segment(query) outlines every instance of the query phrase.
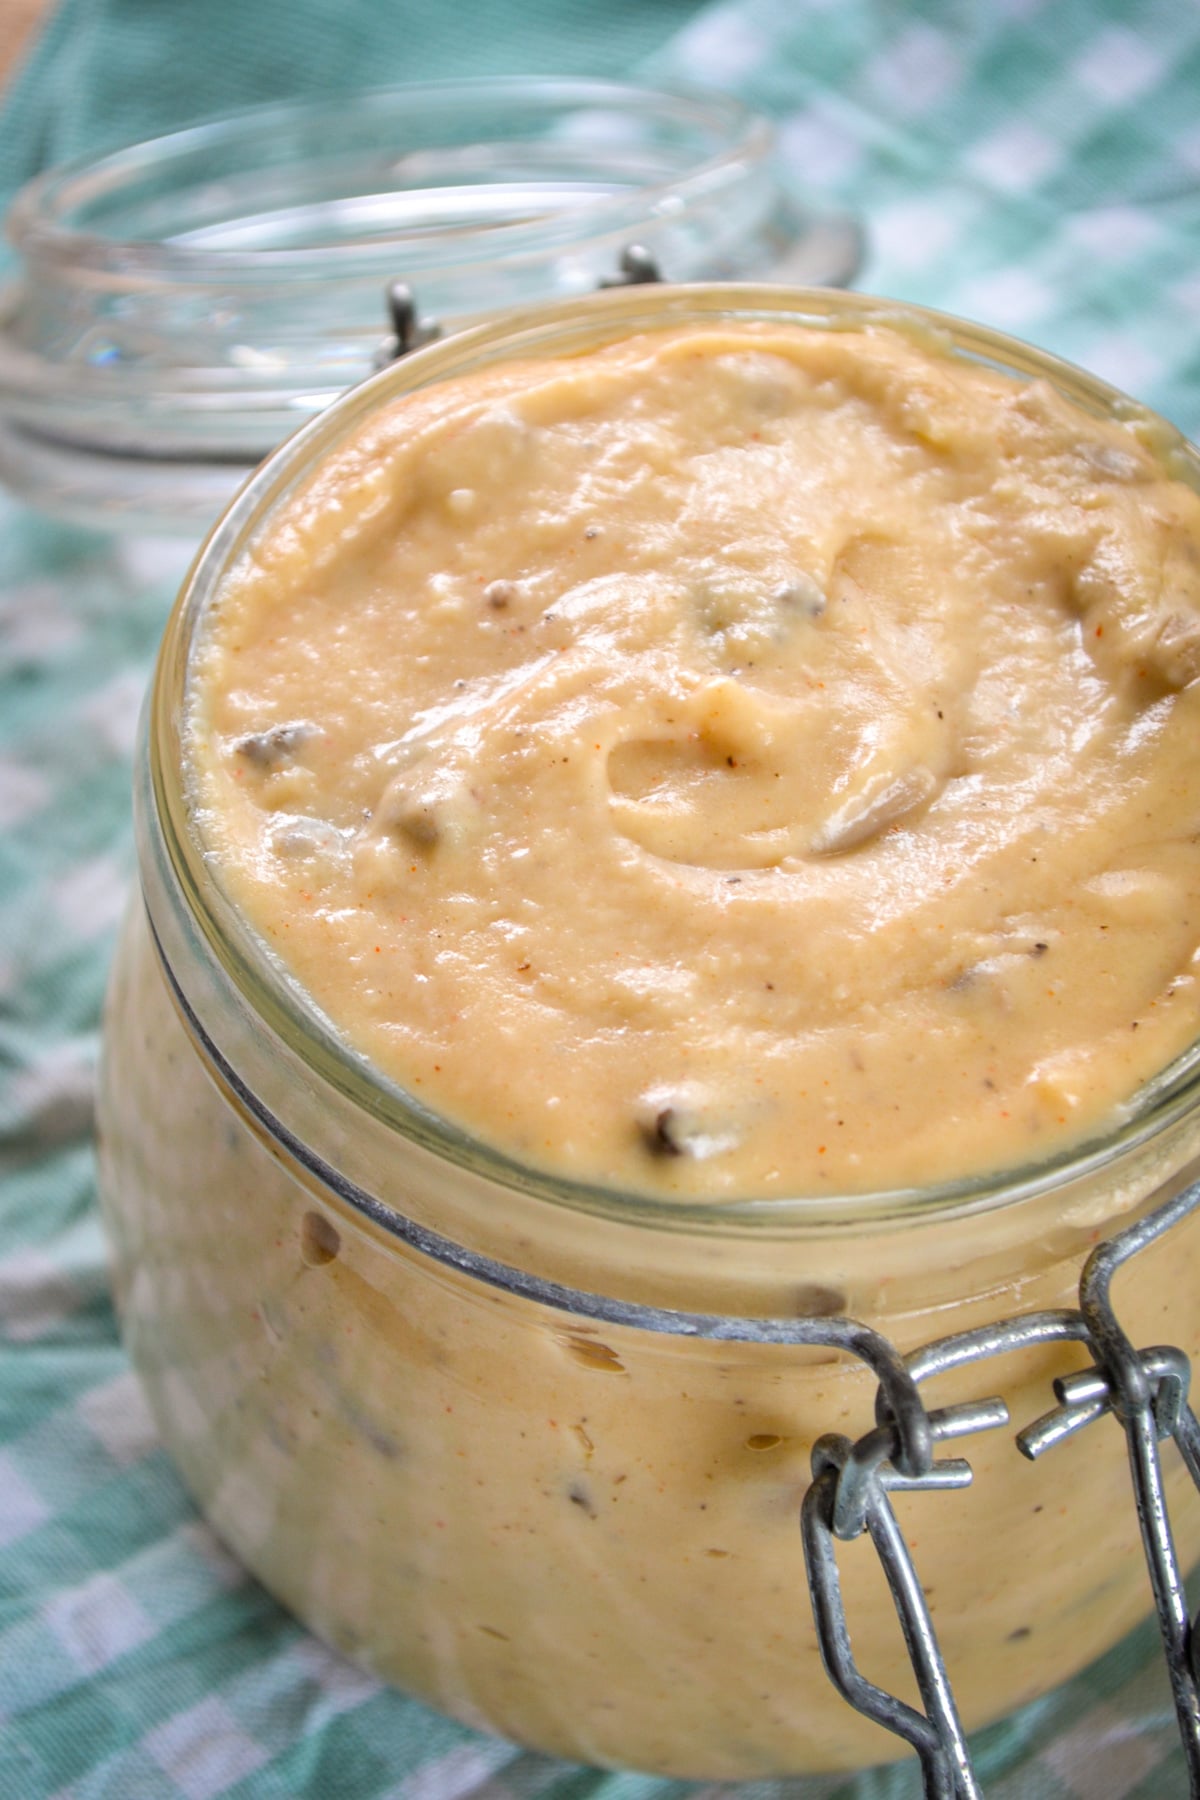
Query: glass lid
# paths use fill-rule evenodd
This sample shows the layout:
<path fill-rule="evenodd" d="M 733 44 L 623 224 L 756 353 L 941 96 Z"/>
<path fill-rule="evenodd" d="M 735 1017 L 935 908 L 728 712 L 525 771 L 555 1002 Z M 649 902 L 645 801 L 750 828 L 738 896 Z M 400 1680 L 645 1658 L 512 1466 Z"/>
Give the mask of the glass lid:
<path fill-rule="evenodd" d="M 845 284 L 858 266 L 860 234 L 850 220 L 809 215 L 787 190 L 777 164 L 772 126 L 728 97 L 585 81 L 504 79 L 405 87 L 256 109 L 41 175 L 17 197 L 7 225 L 20 265 L 0 300 L 0 479 L 49 511 L 113 528 L 148 524 L 196 531 L 206 526 L 247 471 L 296 426 L 378 367 L 395 348 L 387 307 L 388 288 L 401 281 L 413 292 L 419 335 L 451 330 L 492 313 L 636 277 L 645 267 L 625 254 L 636 244 L 666 281 L 742 278 Z"/>

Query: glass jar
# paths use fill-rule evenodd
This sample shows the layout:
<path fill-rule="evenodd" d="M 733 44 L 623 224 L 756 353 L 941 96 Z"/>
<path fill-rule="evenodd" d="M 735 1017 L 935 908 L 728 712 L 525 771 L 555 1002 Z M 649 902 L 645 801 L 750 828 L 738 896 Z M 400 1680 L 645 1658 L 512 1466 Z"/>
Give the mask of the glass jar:
<path fill-rule="evenodd" d="M 1200 1152 L 1197 1050 L 1164 1073 L 1102 1137 L 1032 1166 L 925 1191 L 690 1204 L 572 1183 L 508 1160 L 415 1103 L 355 1054 L 272 960 L 227 896 L 197 837 L 183 786 L 181 720 L 194 635 L 218 582 L 326 454 L 394 396 L 513 357 L 573 353 L 648 326 L 736 317 L 794 321 L 831 330 L 879 319 L 927 336 L 948 355 L 1051 382 L 1095 416 L 1127 415 L 1130 402 L 1075 369 L 982 329 L 856 297 L 764 288 L 629 289 L 498 321 L 417 353 L 339 401 L 266 462 L 210 536 L 171 617 L 148 710 L 136 797 L 143 896 L 128 918 L 111 988 L 101 1093 L 101 1182 L 124 1330 L 167 1445 L 211 1523 L 268 1588 L 322 1636 L 379 1675 L 471 1724 L 572 1759 L 710 1780 L 854 1767 L 895 1755 L 896 1742 L 836 1699 L 820 1666 L 797 1521 L 817 1437 L 869 1429 L 876 1381 L 858 1359 L 787 1339 L 798 1318 L 852 1315 L 907 1351 L 951 1332 L 1074 1301 L 1082 1263 L 1095 1243 L 1181 1185 Z M 973 1487 L 900 1502 L 965 1723 L 977 1726 L 1062 1681 L 1141 1618 L 1150 1602 L 1121 1433 L 1098 1428 L 1033 1467 L 997 1432 L 972 1443 Z M 1123 1272 L 1117 1298 L 1132 1337 L 1200 1352 L 1200 1218 L 1193 1216 Z M 1044 1345 L 941 1377 L 931 1401 L 948 1404 L 1002 1388 L 1017 1426 L 1048 1410 L 1051 1379 L 1081 1365 L 1078 1348 Z M 886 1589 L 870 1553 L 848 1556 L 842 1577 L 859 1665 L 894 1692 L 912 1694 L 907 1657 Z M 1164 455 L 1200 486 L 1197 455 L 1162 426 Z M 1200 1555 L 1200 1521 L 1184 1514 L 1177 1536 L 1183 1561 Z"/>
<path fill-rule="evenodd" d="M 447 329 L 506 307 L 583 292 L 619 276 L 623 249 L 638 243 L 671 281 L 749 278 L 845 283 L 858 265 L 859 232 L 847 219 L 811 216 L 785 190 L 770 123 L 724 95 L 653 90 L 599 81 L 547 78 L 431 83 L 254 109 L 40 176 L 17 197 L 7 223 L 20 268 L 0 299 L 0 480 L 41 509 L 99 529 L 201 535 L 258 461 L 296 427 L 374 369 L 388 350 L 387 287 L 399 279 L 412 286 L 421 309 Z"/>

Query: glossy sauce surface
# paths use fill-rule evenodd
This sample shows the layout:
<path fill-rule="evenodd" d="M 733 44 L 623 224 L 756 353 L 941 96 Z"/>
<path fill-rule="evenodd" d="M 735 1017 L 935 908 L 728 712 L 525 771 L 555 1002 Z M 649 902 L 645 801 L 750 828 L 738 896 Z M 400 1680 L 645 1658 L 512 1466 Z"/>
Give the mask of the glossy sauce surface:
<path fill-rule="evenodd" d="M 931 1183 L 1026 1162 L 1099 1129 L 1197 1034 L 1200 830 L 1200 499 L 1164 468 L 1146 428 L 1092 419 L 1040 382 L 1024 386 L 885 328 L 831 331 L 741 323 L 639 336 L 585 356 L 479 373 L 397 401 L 327 460 L 223 585 L 195 660 L 188 746 L 198 825 L 225 884 L 262 937 L 354 1047 L 425 1103 L 511 1155 L 576 1176 L 689 1197 L 849 1191 Z"/>

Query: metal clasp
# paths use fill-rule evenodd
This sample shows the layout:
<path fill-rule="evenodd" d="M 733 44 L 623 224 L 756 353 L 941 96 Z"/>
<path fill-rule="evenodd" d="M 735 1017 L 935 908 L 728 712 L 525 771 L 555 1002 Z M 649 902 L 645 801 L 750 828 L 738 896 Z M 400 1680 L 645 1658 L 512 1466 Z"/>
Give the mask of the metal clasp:
<path fill-rule="evenodd" d="M 601 278 L 596 285 L 602 290 L 626 286 L 661 283 L 664 279 L 656 259 L 643 245 L 631 244 L 624 248 L 618 261 L 618 272 L 615 276 Z"/>
<path fill-rule="evenodd" d="M 442 335 L 442 326 L 437 320 L 420 320 L 415 296 L 409 285 L 399 279 L 387 285 L 386 302 L 392 333 L 379 354 L 378 367 L 384 367 L 413 351 L 439 339 Z"/>
<path fill-rule="evenodd" d="M 404 280 L 395 280 L 386 288 L 386 307 L 392 331 L 376 355 L 376 367 L 381 369 L 411 352 L 439 339 L 445 334 L 440 320 L 420 317 L 416 295 Z M 643 245 L 629 244 L 621 251 L 616 274 L 598 279 L 596 286 L 600 290 L 635 285 L 660 283 L 664 280 L 655 257 Z"/>
<path fill-rule="evenodd" d="M 927 1800 L 983 1800 L 921 1583 L 889 1500 L 890 1491 L 969 1485 L 972 1469 L 963 1459 L 933 1462 L 933 1443 L 1003 1424 L 1009 1415 L 1002 1399 L 926 1412 L 928 1450 L 919 1467 L 900 1467 L 901 1425 L 913 1440 L 915 1423 L 895 1417 L 882 1385 L 876 1399 L 877 1426 L 854 1443 L 837 1436 L 822 1437 L 813 1449 L 813 1481 L 802 1504 L 801 1523 L 810 1593 L 821 1651 L 829 1677 L 850 1705 L 908 1742 L 920 1757 Z M 1200 1624 L 1190 1619 L 1164 1494 L 1159 1444 L 1173 1438 L 1196 1487 L 1200 1490 L 1200 1426 L 1188 1402 L 1190 1366 L 1186 1353 L 1169 1345 L 1136 1350 L 1116 1318 L 1110 1298 L 1116 1270 L 1200 1208 L 1200 1180 L 1091 1252 L 1080 1279 L 1078 1308 L 1030 1314 L 935 1341 L 904 1360 L 913 1385 L 904 1402 L 922 1409 L 917 1384 L 956 1367 L 1038 1344 L 1077 1341 L 1093 1356 L 1093 1367 L 1054 1382 L 1058 1406 L 1016 1434 L 1017 1447 L 1031 1460 L 1111 1412 L 1125 1431 L 1137 1511 L 1193 1799 L 1200 1800 Z M 890 1588 L 925 1712 L 921 1712 L 867 1680 L 854 1663 L 837 1562 L 836 1543 L 861 1536 L 870 1535 Z"/>

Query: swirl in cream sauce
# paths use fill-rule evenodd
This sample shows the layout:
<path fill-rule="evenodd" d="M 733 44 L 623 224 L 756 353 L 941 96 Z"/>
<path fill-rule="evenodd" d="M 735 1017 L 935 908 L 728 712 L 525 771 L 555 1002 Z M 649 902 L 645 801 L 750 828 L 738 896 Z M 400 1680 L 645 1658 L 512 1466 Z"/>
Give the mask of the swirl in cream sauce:
<path fill-rule="evenodd" d="M 417 1099 L 511 1155 L 579 1178 L 691 1198 L 855 1191 L 940 1182 L 1040 1159 L 1105 1127 L 1198 1033 L 1200 912 L 1200 497 L 1170 474 L 1148 424 L 1093 419 L 1040 381 L 1025 386 L 883 327 L 833 331 L 750 323 L 645 334 L 588 354 L 482 372 L 399 399 L 332 454 L 223 583 L 193 659 L 186 756 L 198 827 L 223 883 L 266 944 L 355 1048 Z"/>

